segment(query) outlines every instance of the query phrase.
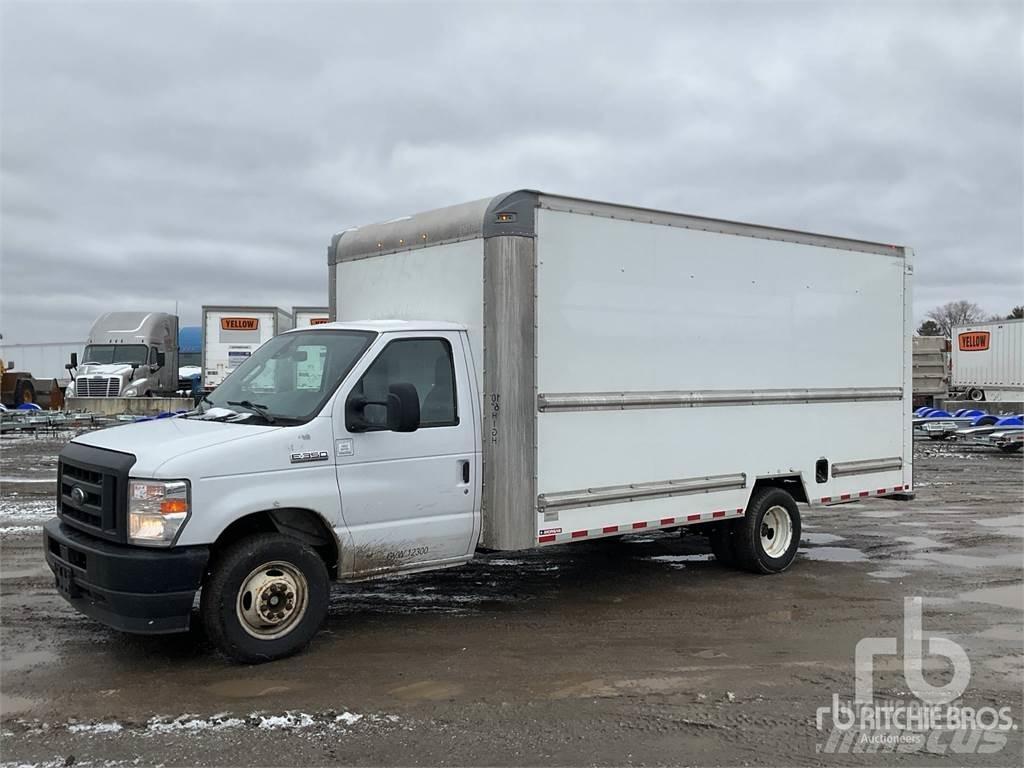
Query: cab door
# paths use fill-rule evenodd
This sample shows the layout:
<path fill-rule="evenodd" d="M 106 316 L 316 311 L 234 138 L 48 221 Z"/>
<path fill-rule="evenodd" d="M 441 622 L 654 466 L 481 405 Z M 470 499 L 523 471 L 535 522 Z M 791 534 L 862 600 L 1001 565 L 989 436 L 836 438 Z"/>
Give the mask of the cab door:
<path fill-rule="evenodd" d="M 411 569 L 430 563 L 464 560 L 472 555 L 478 533 L 477 492 L 480 457 L 476 447 L 478 430 L 461 334 L 441 332 L 403 335 L 385 334 L 376 354 L 334 406 L 336 461 L 343 516 L 353 545 L 353 573 Z M 346 422 L 346 401 L 356 395 L 371 401 L 385 400 L 391 384 L 406 383 L 414 385 L 420 404 L 421 423 L 415 432 L 391 432 L 386 427 L 386 407 L 368 404 L 363 413 L 366 430 Z"/>

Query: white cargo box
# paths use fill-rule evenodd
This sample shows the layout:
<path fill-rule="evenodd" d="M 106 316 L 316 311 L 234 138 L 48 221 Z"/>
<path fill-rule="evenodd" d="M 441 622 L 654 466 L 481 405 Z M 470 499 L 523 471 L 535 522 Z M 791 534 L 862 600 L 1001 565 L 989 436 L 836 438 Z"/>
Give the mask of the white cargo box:
<path fill-rule="evenodd" d="M 202 373 L 203 389 L 211 390 L 218 386 L 228 374 L 252 354 L 255 349 L 278 334 L 293 327 L 292 316 L 284 310 L 276 307 L 242 306 L 203 306 Z"/>
<path fill-rule="evenodd" d="M 971 399 L 998 401 L 1004 400 L 1019 401 L 1024 398 L 1024 318 L 954 327 L 952 336 L 952 388 L 959 392 L 967 392 Z"/>
<path fill-rule="evenodd" d="M 325 323 L 329 322 L 329 308 L 317 306 L 296 306 L 292 308 L 292 316 L 295 328 L 303 328 Z"/>
<path fill-rule="evenodd" d="M 522 191 L 340 233 L 328 254 L 331 315 L 338 320 L 394 319 L 455 321 L 468 327 L 481 393 L 484 472 L 481 546 L 515 549 L 638 530 L 672 527 L 742 515 L 755 483 L 784 484 L 799 499 L 816 505 L 909 491 L 912 483 L 911 392 L 911 254 L 902 247 Z"/>

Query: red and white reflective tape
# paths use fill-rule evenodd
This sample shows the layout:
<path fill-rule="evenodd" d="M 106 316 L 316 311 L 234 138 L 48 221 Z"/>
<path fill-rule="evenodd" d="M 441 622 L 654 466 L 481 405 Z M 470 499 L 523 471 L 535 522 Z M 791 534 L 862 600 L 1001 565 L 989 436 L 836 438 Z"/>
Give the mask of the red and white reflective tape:
<path fill-rule="evenodd" d="M 696 513 L 678 517 L 668 517 L 652 521 L 642 521 L 621 525 L 611 525 L 593 529 L 584 529 L 572 531 L 564 531 L 560 528 L 551 528 L 541 529 L 538 538 L 538 544 L 549 544 L 589 538 L 596 538 L 644 530 L 654 530 L 662 528 L 696 524 L 724 518 L 733 518 L 742 516 L 744 511 L 741 507 L 734 510 L 719 510 L 710 512 Z"/>
<path fill-rule="evenodd" d="M 890 488 L 885 488 L 855 492 L 846 493 L 830 497 L 820 497 L 820 503 L 825 504 L 833 504 L 856 500 L 876 496 L 884 496 L 905 491 L 909 492 L 911 489 L 911 485 L 903 485 Z"/>

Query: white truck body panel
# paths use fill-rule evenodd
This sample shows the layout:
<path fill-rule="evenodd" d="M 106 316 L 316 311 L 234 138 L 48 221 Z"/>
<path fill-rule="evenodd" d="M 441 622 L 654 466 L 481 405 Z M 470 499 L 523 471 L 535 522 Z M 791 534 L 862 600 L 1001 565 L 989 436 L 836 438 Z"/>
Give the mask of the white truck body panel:
<path fill-rule="evenodd" d="M 957 391 L 981 389 L 987 401 L 1019 401 L 1024 398 L 1024 318 L 954 327 L 952 334 L 952 388 Z"/>
<path fill-rule="evenodd" d="M 293 318 L 294 328 L 304 328 L 319 324 L 323 324 L 329 321 L 329 307 L 293 306 L 291 312 Z"/>
<path fill-rule="evenodd" d="M 220 384 L 229 373 L 264 343 L 278 334 L 293 327 L 291 314 L 277 307 L 204 306 L 202 314 L 203 341 L 202 346 L 202 384 L 204 389 L 211 390 Z"/>
<path fill-rule="evenodd" d="M 591 393 L 865 388 L 904 387 L 903 289 L 904 257 L 866 254 L 827 248 L 542 210 L 537 223 L 537 385 L 539 393 Z M 685 407 L 545 411 L 537 416 L 537 494 L 683 478 L 744 474 L 748 481 L 730 491 L 568 509 L 542 527 L 590 531 L 608 527 L 744 508 L 753 478 L 797 472 L 816 498 L 838 496 L 850 490 L 843 478 L 815 484 L 814 462 L 823 456 L 833 463 L 903 455 L 902 399 L 864 401 Z M 872 476 L 875 489 L 905 484 L 903 467 Z"/>
<path fill-rule="evenodd" d="M 0 344 L 0 359 L 14 362 L 14 366 L 7 366 L 13 370 L 30 372 L 36 379 L 57 379 L 62 386 L 70 382 L 70 377 L 65 367 L 72 353 L 80 355 L 84 349 L 85 341 L 65 341 L 59 342 L 25 343 L 8 343 Z"/>
<path fill-rule="evenodd" d="M 355 232 L 368 243 L 364 251 L 331 260 L 332 313 L 338 320 L 439 318 L 466 324 L 476 365 L 484 417 L 481 439 L 486 474 L 481 513 L 484 547 L 510 549 L 741 515 L 758 478 L 796 477 L 810 503 L 829 503 L 910 490 L 912 484 L 910 250 L 901 248 L 724 223 L 720 232 L 671 213 L 634 217 L 635 209 L 539 196 L 532 237 L 467 237 L 406 249 L 402 233 L 428 232 L 443 210 Z M 519 330 L 502 337 L 486 307 L 498 295 L 525 309 L 525 324 L 533 333 L 518 346 Z M 506 499 L 521 486 L 531 489 L 528 509 L 511 509 Z M 529 243 L 503 261 L 492 248 L 513 240 Z M 511 289 L 515 264 L 531 265 L 524 284 Z M 516 515 L 529 516 L 530 541 L 524 537 Z M 815 478 L 819 458 L 830 466 L 821 483 Z M 503 476 L 513 479 L 508 493 L 494 490 Z M 508 369 L 494 374 L 496 362 Z"/>

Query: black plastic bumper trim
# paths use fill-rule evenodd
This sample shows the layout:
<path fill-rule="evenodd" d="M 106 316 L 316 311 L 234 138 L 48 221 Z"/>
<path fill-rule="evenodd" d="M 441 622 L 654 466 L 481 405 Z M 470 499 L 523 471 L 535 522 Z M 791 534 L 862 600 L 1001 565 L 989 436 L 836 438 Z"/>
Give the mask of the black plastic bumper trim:
<path fill-rule="evenodd" d="M 209 548 L 205 546 L 180 547 L 158 550 L 115 544 L 88 535 L 62 524 L 58 518 L 44 524 L 44 547 L 46 562 L 55 575 L 58 591 L 77 611 L 121 631 L 143 634 L 161 634 L 189 630 L 192 606 L 209 560 Z"/>

